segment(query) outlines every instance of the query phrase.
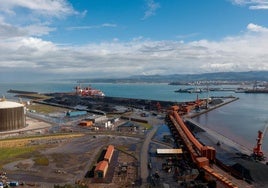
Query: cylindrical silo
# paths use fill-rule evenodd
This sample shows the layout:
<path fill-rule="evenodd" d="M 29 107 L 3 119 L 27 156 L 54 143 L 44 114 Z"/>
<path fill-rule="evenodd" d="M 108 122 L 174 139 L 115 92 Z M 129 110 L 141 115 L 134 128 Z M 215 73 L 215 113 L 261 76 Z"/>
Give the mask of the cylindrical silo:
<path fill-rule="evenodd" d="M 14 102 L 8 101 L 0 101 L 0 131 L 5 131 L 19 129 L 25 127 L 25 114 L 24 107 L 22 104 Z"/>

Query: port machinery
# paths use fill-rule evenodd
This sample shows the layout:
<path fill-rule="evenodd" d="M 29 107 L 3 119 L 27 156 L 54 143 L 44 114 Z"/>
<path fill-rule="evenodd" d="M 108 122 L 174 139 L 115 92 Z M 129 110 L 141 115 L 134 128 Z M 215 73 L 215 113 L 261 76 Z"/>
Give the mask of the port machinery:
<path fill-rule="evenodd" d="M 262 142 L 267 131 L 268 123 L 267 121 L 264 128 L 264 131 L 260 131 L 259 129 L 258 134 L 258 136 L 256 140 L 257 140 L 257 144 L 256 145 L 253 149 L 253 156 L 256 160 L 263 161 L 265 160 L 265 157 L 261 147 L 262 143 Z"/>
<path fill-rule="evenodd" d="M 181 138 L 184 142 L 188 150 L 193 161 L 198 167 L 198 168 L 202 169 L 211 177 L 215 179 L 224 187 L 233 188 L 237 188 L 237 186 L 226 177 L 213 168 L 211 164 L 215 162 L 216 158 L 216 152 L 215 148 L 201 144 L 194 136 L 185 124 L 182 118 L 180 117 L 179 112 L 179 106 L 172 106 L 170 110 L 168 112 L 168 117 L 171 122 L 171 124 L 170 128 L 173 133 L 178 134 L 179 134 Z"/>
<path fill-rule="evenodd" d="M 86 96 L 100 96 L 102 97 L 106 95 L 101 91 L 97 89 L 94 89 L 90 86 L 83 88 L 82 89 L 81 85 L 75 87 L 76 93 L 77 95 Z"/>

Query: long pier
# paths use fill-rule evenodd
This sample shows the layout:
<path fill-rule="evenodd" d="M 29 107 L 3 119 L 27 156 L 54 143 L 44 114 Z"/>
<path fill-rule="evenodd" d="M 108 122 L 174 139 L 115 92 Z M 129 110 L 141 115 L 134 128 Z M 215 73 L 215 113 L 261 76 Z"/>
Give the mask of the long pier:
<path fill-rule="evenodd" d="M 211 178 L 216 178 L 214 179 L 218 180 L 219 187 L 237 188 L 239 187 L 230 180 L 230 179 L 223 175 L 217 170 L 211 167 L 210 164 L 211 162 L 215 161 L 215 150 L 214 148 L 209 146 L 205 146 L 198 141 L 192 134 L 182 120 L 179 115 L 176 107 L 172 107 L 174 108 L 169 112 L 168 116 L 171 122 L 170 124 L 169 124 L 173 133 L 178 135 L 181 137 L 190 153 L 192 160 L 196 163 L 198 167 L 203 169 Z"/>
<path fill-rule="evenodd" d="M 222 154 L 223 152 L 232 153 L 251 154 L 251 151 L 245 147 L 217 132 L 203 126 L 191 119 L 192 117 L 196 117 L 218 108 L 235 101 L 239 99 L 235 97 L 229 97 L 221 103 L 213 106 L 207 109 L 203 109 L 199 112 L 186 114 L 181 118 L 180 108 L 177 106 L 173 106 L 170 111 L 168 111 L 167 115 L 169 122 L 170 129 L 173 134 L 175 138 L 180 137 L 183 141 L 194 163 L 196 163 L 198 167 L 206 172 L 208 179 L 214 179 L 217 183 L 217 187 L 226 187 L 230 188 L 241 187 L 253 187 L 248 184 L 240 173 L 229 166 L 227 166 L 220 160 L 216 156 L 217 151 Z M 203 142 L 203 140 L 195 137 L 185 124 L 186 122 L 204 131 L 198 137 L 205 137 L 211 142 Z M 218 140 L 222 141 L 222 145 L 220 147 L 216 144 Z M 212 152 L 215 147 L 215 153 Z M 204 146 L 204 143 L 209 144 Z M 202 160 L 198 160 L 202 158 Z M 207 158 L 206 160 L 203 158 Z"/>
<path fill-rule="evenodd" d="M 224 102 L 217 105 L 215 105 L 199 112 L 197 112 L 193 114 L 190 114 L 184 116 L 188 118 L 193 118 L 209 112 L 223 106 L 238 100 L 240 99 L 237 97 L 230 97 L 230 100 L 226 101 L 224 101 Z"/>

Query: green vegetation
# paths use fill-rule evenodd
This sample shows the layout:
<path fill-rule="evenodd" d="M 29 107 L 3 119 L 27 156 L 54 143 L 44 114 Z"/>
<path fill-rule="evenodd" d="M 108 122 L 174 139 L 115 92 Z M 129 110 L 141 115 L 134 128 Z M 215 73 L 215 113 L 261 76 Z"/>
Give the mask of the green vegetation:
<path fill-rule="evenodd" d="M 76 137 L 84 135 L 82 134 L 59 134 L 57 135 L 41 136 L 37 137 L 35 136 L 23 138 L 12 138 L 0 140 L 0 168 L 5 164 L 19 160 L 28 158 L 35 157 L 35 164 L 37 165 L 41 165 L 45 166 L 49 164 L 49 162 L 47 158 L 40 155 L 38 151 L 42 150 L 49 146 L 49 145 L 44 144 L 44 145 L 33 146 L 29 146 L 29 144 L 31 140 L 52 139 L 58 139 L 63 138 L 63 139 Z"/>
<path fill-rule="evenodd" d="M 26 146 L 32 140 L 37 140 L 54 139 L 61 139 L 74 138 L 84 136 L 84 134 L 82 133 L 56 133 L 58 134 L 44 135 L 33 135 L 22 137 L 24 138 L 16 137 L 10 138 L 0 139 L 0 148 L 6 147 L 8 148 L 13 147 Z"/>
<path fill-rule="evenodd" d="M 0 148 L 0 166 L 1 166 L 7 163 L 14 161 L 19 158 L 23 157 L 23 155 L 31 153 L 35 151 L 36 149 L 36 147 L 11 147 L 9 148 Z"/>
<path fill-rule="evenodd" d="M 50 165 L 49 164 L 49 159 L 47 157 L 43 156 L 40 156 L 34 159 L 35 163 L 35 165 L 46 166 Z"/>
<path fill-rule="evenodd" d="M 68 110 L 63 108 L 47 105 L 34 103 L 34 104 L 27 107 L 30 110 L 35 111 L 39 113 L 43 113 L 46 114 L 58 112 L 64 112 Z"/>

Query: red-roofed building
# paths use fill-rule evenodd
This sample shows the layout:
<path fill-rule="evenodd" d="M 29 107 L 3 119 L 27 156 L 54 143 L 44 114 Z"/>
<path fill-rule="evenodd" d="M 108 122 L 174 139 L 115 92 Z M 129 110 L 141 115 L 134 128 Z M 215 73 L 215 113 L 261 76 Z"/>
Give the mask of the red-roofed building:
<path fill-rule="evenodd" d="M 94 177 L 97 178 L 104 178 L 107 172 L 108 168 L 108 162 L 106 161 L 100 161 L 97 165 L 94 171 Z"/>
<path fill-rule="evenodd" d="M 108 162 L 109 164 L 113 155 L 114 150 L 114 146 L 113 145 L 109 145 L 106 151 L 104 158 L 104 160 Z"/>

